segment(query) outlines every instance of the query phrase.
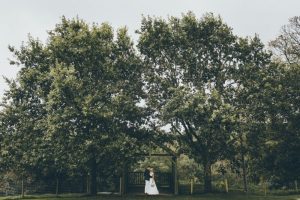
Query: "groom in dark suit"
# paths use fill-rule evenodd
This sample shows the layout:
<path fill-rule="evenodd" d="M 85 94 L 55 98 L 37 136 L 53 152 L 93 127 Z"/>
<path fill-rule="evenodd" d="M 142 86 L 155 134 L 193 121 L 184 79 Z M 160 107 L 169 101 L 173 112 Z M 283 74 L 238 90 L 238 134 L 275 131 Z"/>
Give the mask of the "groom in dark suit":
<path fill-rule="evenodd" d="M 148 194 L 148 189 L 150 186 L 150 178 L 153 176 L 150 176 L 150 167 L 147 167 L 144 172 L 145 187 L 145 194 Z"/>

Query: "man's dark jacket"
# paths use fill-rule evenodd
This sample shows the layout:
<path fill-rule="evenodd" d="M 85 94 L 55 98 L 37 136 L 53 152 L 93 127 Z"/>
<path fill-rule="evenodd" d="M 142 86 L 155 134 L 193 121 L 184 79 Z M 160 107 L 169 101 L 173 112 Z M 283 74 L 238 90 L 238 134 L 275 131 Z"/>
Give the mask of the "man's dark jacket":
<path fill-rule="evenodd" d="M 150 171 L 147 169 L 145 169 L 144 174 L 144 179 L 149 181 L 152 176 L 150 176 Z"/>

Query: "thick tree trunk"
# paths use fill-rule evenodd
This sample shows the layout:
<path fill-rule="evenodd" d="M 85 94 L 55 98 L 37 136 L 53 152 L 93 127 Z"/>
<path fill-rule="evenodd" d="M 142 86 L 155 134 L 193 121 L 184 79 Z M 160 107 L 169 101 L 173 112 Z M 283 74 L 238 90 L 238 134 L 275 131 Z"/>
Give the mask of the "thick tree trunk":
<path fill-rule="evenodd" d="M 24 186 L 24 177 L 22 174 L 21 187 L 21 197 L 24 198 L 25 197 Z"/>
<path fill-rule="evenodd" d="M 245 192 L 247 193 L 248 191 L 247 175 L 247 170 L 246 168 L 245 157 L 243 153 L 242 154 L 242 169 L 243 177 L 244 191 Z"/>
<path fill-rule="evenodd" d="M 90 194 L 94 196 L 95 195 L 97 195 L 97 166 L 95 156 L 93 156 L 91 160 L 91 164 L 90 168 L 91 172 L 91 181 Z"/>
<path fill-rule="evenodd" d="M 240 137 L 241 146 L 241 150 L 242 164 L 242 172 L 243 178 L 244 192 L 246 192 L 247 194 L 248 190 L 247 175 L 246 163 L 245 156 L 244 141 L 242 135 Z"/>
<path fill-rule="evenodd" d="M 209 193 L 212 192 L 212 180 L 211 173 L 212 175 L 211 170 L 211 164 L 208 160 L 207 162 L 204 162 L 204 191 L 205 193 Z"/>

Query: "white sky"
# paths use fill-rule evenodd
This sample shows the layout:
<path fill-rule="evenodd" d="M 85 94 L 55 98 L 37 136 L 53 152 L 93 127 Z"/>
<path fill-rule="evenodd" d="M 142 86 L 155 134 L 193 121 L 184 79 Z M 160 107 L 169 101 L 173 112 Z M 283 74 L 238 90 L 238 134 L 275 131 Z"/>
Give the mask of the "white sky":
<path fill-rule="evenodd" d="M 234 33 L 240 36 L 253 36 L 256 32 L 265 44 L 272 39 L 274 39 L 279 32 L 281 26 L 288 23 L 288 18 L 293 16 L 300 15 L 300 0 L 146 0 L 45 0 L 0 0 L 0 98 L 2 98 L 4 91 L 8 88 L 2 77 L 15 78 L 19 69 L 14 66 L 10 66 L 8 59 L 13 57 L 8 49 L 8 45 L 19 47 L 23 41 L 27 42 L 27 36 L 29 33 L 35 38 L 45 41 L 47 37 L 46 31 L 54 28 L 55 24 L 59 23 L 62 15 L 68 18 L 72 18 L 77 16 L 89 23 L 97 22 L 95 23 L 109 22 L 116 29 L 122 26 L 127 26 L 132 37 L 136 39 L 135 30 L 139 28 L 142 15 L 158 16 L 165 18 L 169 16 L 180 16 L 188 11 L 192 11 L 199 19 L 205 12 L 211 12 L 222 17 L 227 24 L 233 28 Z"/>

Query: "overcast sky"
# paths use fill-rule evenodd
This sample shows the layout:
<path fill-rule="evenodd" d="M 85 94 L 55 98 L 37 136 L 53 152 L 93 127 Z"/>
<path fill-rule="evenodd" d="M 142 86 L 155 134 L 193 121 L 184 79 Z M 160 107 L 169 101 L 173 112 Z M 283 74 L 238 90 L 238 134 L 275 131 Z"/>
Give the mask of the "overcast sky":
<path fill-rule="evenodd" d="M 253 36 L 256 32 L 265 44 L 278 35 L 281 26 L 288 23 L 288 18 L 293 16 L 300 15 L 300 0 L 0 0 L 0 73 L 0 98 L 2 98 L 4 90 L 8 88 L 2 77 L 15 78 L 19 69 L 14 66 L 10 66 L 8 59 L 13 57 L 8 50 L 8 45 L 19 47 L 23 41 L 26 42 L 29 33 L 34 37 L 39 39 L 44 42 L 47 37 L 47 30 L 53 29 L 63 15 L 68 18 L 72 18 L 77 16 L 89 23 L 97 23 L 108 22 L 116 29 L 122 26 L 127 26 L 132 37 L 136 39 L 135 30 L 139 28 L 142 15 L 158 16 L 165 18 L 169 16 L 181 16 L 181 14 L 191 11 L 199 18 L 207 12 L 211 12 L 222 17 L 227 24 L 233 28 L 233 32 L 240 36 Z"/>

